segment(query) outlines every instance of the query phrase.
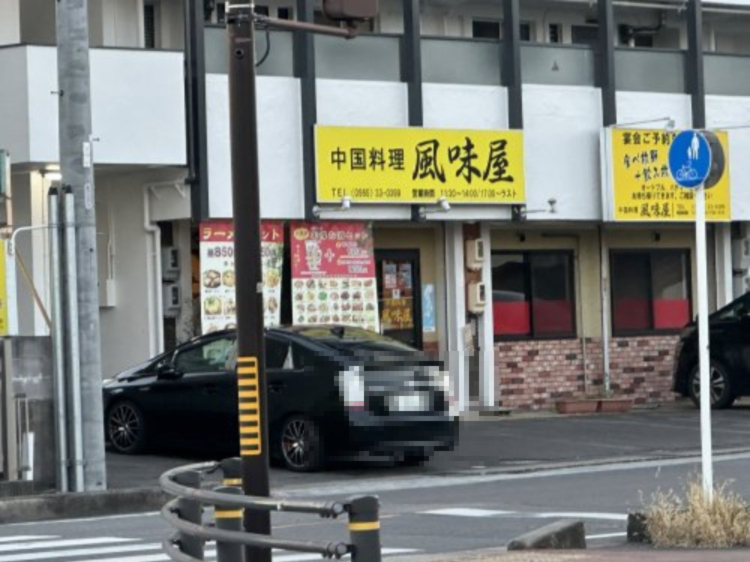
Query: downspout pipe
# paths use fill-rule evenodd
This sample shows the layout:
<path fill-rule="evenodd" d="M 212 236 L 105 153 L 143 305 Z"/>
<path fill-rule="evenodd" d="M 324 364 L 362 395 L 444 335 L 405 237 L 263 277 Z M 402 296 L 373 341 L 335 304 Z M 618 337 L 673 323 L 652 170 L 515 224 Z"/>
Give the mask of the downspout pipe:
<path fill-rule="evenodd" d="M 161 287 L 161 229 L 151 221 L 151 194 L 160 186 L 174 187 L 178 182 L 169 182 L 159 184 L 148 184 L 143 187 L 143 198 L 144 220 L 143 227 L 149 238 L 146 248 L 147 254 L 146 272 L 148 289 L 147 294 L 147 303 L 150 320 L 150 355 L 154 356 L 163 351 L 164 342 L 163 329 L 163 297 Z"/>

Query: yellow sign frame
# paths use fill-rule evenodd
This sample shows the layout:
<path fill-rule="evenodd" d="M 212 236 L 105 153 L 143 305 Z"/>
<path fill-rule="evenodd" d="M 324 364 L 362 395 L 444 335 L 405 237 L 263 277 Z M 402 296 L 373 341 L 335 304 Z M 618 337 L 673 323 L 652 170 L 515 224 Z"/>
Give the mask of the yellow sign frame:
<path fill-rule="evenodd" d="M 315 126 L 316 155 L 316 202 L 338 204 L 346 197 L 356 204 L 434 204 L 442 198 L 453 204 L 493 204 L 508 205 L 525 203 L 524 135 L 521 130 L 464 130 L 442 129 Z"/>
<path fill-rule="evenodd" d="M 695 220 L 694 190 L 680 188 L 669 175 L 668 164 L 669 148 L 673 139 L 679 132 L 660 129 L 642 129 L 608 128 L 602 131 L 602 154 L 604 219 L 608 221 L 621 222 L 691 222 Z M 715 131 L 725 153 L 725 171 L 717 184 L 706 191 L 706 219 L 712 222 L 731 222 L 731 188 L 729 170 L 729 137 L 726 131 Z"/>

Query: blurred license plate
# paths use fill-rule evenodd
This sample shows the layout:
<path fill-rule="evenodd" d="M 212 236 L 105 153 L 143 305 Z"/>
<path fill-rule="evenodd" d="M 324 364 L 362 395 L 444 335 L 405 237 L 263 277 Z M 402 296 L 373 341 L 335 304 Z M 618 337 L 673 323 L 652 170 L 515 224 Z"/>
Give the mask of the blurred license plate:
<path fill-rule="evenodd" d="M 390 397 L 390 411 L 407 412 L 427 411 L 429 403 L 427 394 L 423 393 L 412 393 L 414 394 L 397 395 Z"/>

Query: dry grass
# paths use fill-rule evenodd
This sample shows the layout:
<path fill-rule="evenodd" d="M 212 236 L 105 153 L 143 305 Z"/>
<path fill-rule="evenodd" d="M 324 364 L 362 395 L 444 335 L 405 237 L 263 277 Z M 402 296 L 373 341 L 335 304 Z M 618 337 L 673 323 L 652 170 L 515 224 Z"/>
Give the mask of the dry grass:
<path fill-rule="evenodd" d="M 715 486 L 713 502 L 709 502 L 704 493 L 700 479 L 693 476 L 687 483 L 683 498 L 671 491 L 666 493 L 659 491 L 653 495 L 651 504 L 646 508 L 647 528 L 652 543 L 657 547 L 670 548 L 726 548 L 750 546 L 750 506 L 737 494 L 729 490 L 728 483 L 722 483 Z"/>

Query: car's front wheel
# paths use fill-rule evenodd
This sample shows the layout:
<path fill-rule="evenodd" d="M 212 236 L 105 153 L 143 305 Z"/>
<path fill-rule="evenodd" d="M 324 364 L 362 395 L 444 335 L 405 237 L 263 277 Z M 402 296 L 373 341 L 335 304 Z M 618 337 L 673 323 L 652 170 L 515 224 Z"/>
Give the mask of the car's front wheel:
<path fill-rule="evenodd" d="M 124 454 L 135 454 L 143 452 L 146 447 L 145 419 L 142 411 L 135 403 L 128 401 L 121 401 L 112 405 L 108 411 L 106 421 L 107 437 L 116 452 Z"/>
<path fill-rule="evenodd" d="M 292 416 L 284 422 L 279 435 L 280 442 L 279 446 L 281 459 L 287 469 L 298 472 L 313 472 L 323 468 L 324 462 L 323 438 L 319 426 L 311 419 L 304 416 Z"/>
<path fill-rule="evenodd" d="M 716 361 L 712 361 L 710 365 L 709 376 L 711 405 L 712 409 L 723 409 L 731 407 L 736 398 L 732 386 L 731 379 L 727 370 L 722 364 Z M 689 389 L 689 393 L 692 400 L 697 407 L 700 407 L 700 395 L 701 391 L 700 376 L 700 371 L 697 366 L 691 373 Z"/>

